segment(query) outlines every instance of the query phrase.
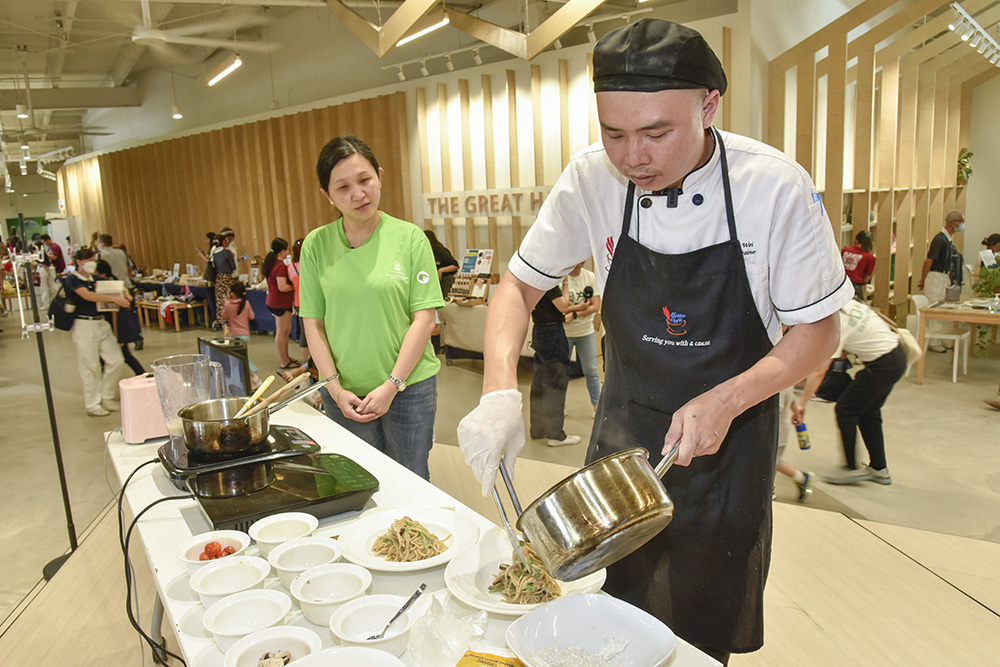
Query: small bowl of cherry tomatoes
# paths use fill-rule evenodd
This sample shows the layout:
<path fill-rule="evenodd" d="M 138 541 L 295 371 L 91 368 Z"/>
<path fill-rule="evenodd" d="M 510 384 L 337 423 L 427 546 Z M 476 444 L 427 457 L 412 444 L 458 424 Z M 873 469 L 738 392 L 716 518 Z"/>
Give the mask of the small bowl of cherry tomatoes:
<path fill-rule="evenodd" d="M 242 555 L 251 542 L 249 535 L 241 531 L 227 530 L 216 530 L 193 536 L 185 541 L 178 547 L 177 554 L 178 559 L 185 565 L 189 575 L 193 575 L 204 565 L 213 561 L 232 555 Z"/>

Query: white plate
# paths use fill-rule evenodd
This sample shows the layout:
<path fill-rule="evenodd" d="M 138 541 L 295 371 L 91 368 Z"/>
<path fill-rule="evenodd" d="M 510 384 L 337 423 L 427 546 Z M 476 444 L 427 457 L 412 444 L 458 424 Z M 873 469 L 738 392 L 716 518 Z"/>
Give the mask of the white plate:
<path fill-rule="evenodd" d="M 503 601 L 501 593 L 492 593 L 488 590 L 501 563 L 509 563 L 512 557 L 510 545 L 504 532 L 499 527 L 486 532 L 481 541 L 456 555 L 445 569 L 445 582 L 448 589 L 459 600 L 476 608 L 500 614 L 521 615 L 534 609 L 543 603 L 525 604 L 514 604 Z M 563 597 L 584 593 L 597 592 L 604 584 L 607 570 L 602 570 L 572 582 L 559 582 Z"/>
<path fill-rule="evenodd" d="M 597 653 L 610 638 L 619 638 L 628 642 L 625 652 L 625 665 L 639 667 L 654 667 L 662 665 L 670 658 L 676 647 L 676 638 L 669 628 L 653 616 L 631 605 L 610 596 L 599 594 L 564 597 L 544 604 L 517 619 L 506 630 L 507 643 L 525 667 L 536 667 L 531 657 L 544 649 L 554 646 L 561 652 L 575 646 L 591 654 Z"/>
<path fill-rule="evenodd" d="M 344 547 L 344 557 L 356 564 L 372 570 L 392 572 L 402 572 L 422 570 L 445 564 L 461 551 L 476 542 L 479 536 L 479 526 L 468 516 L 449 509 L 429 507 L 394 508 L 377 512 L 360 519 L 343 530 L 338 541 Z M 423 560 L 411 562 L 392 562 L 374 554 L 371 549 L 376 539 L 388 531 L 392 522 L 406 516 L 420 523 L 444 542 L 448 549 L 436 556 Z"/>

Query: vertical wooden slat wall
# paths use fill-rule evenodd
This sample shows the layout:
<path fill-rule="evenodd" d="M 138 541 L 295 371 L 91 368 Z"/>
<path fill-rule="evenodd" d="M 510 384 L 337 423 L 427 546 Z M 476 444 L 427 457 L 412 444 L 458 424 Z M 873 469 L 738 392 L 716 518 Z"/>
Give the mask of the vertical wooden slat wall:
<path fill-rule="evenodd" d="M 1000 73 L 974 49 L 970 49 L 947 27 L 954 14 L 942 0 L 918 0 L 903 8 L 889 0 L 867 0 L 768 63 L 769 96 L 768 143 L 793 155 L 815 178 L 817 153 L 826 155 L 824 182 L 818 184 L 839 243 L 849 246 L 857 233 L 870 227 L 875 237 L 876 264 L 874 305 L 887 312 L 894 305 L 901 320 L 911 293 L 915 292 L 929 241 L 941 226 L 946 211 L 964 206 L 965 188 L 956 185 L 956 166 L 959 150 L 968 145 L 971 98 L 969 85 L 980 83 Z M 823 137 L 813 131 L 818 101 L 814 94 L 820 77 L 827 77 L 828 128 Z M 794 71 L 797 83 L 795 119 L 784 118 L 786 77 Z M 844 117 L 853 117 L 853 162 L 844 176 Z M 1000 19 L 1000 7 L 993 6 L 976 18 L 985 27 Z M 843 94 L 854 83 L 854 111 L 842 117 Z M 962 6 L 974 16 L 991 4 L 988 0 L 967 0 Z M 785 125 L 794 122 L 795 146 L 785 146 Z M 961 233 L 955 243 L 963 250 Z M 870 210 L 877 218 L 869 225 Z"/>
<path fill-rule="evenodd" d="M 291 242 L 339 215 L 321 195 L 314 165 L 322 147 L 332 137 L 352 132 L 370 145 L 385 172 L 381 208 L 391 215 L 412 220 L 412 203 L 409 198 L 408 147 L 405 95 L 401 93 L 221 129 L 100 155 L 65 165 L 59 172 L 60 196 L 65 200 L 68 214 L 81 216 L 85 235 L 98 231 L 110 233 L 117 243 L 124 242 L 137 263 L 150 269 L 197 262 L 194 246 L 205 248 L 205 233 L 228 226 L 236 230 L 238 250 L 252 257 L 265 255 L 273 238 L 279 236 Z M 247 270 L 250 264 L 240 263 L 241 272 Z"/>

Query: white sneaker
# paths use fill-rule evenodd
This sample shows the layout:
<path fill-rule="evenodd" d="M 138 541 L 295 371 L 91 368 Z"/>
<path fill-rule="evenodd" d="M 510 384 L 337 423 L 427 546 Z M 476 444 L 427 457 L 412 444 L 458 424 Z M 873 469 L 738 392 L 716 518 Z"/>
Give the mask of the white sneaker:
<path fill-rule="evenodd" d="M 94 417 L 101 417 L 110 415 L 109 411 L 100 406 L 98 407 L 87 411 L 87 415 Z"/>
<path fill-rule="evenodd" d="M 102 408 L 108 411 L 120 411 L 120 402 L 116 400 L 110 399 L 102 399 L 101 404 Z"/>
<path fill-rule="evenodd" d="M 566 439 L 561 440 L 551 439 L 547 439 L 548 446 L 555 447 L 579 444 L 582 440 L 580 436 L 574 435 L 567 435 Z"/>

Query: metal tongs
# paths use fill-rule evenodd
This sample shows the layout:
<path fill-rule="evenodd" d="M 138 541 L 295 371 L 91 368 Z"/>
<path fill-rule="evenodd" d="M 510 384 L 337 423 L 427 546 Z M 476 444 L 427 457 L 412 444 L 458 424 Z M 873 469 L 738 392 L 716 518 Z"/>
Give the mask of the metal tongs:
<path fill-rule="evenodd" d="M 527 560 L 521 547 L 521 541 L 508 519 L 497 490 L 494 483 L 492 494 L 503 523 L 508 539 L 510 542 L 514 559 L 526 572 L 528 568 Z M 502 478 L 506 486 L 515 511 L 518 516 L 523 512 L 513 488 L 513 484 L 502 460 L 500 461 L 499 468 Z"/>

